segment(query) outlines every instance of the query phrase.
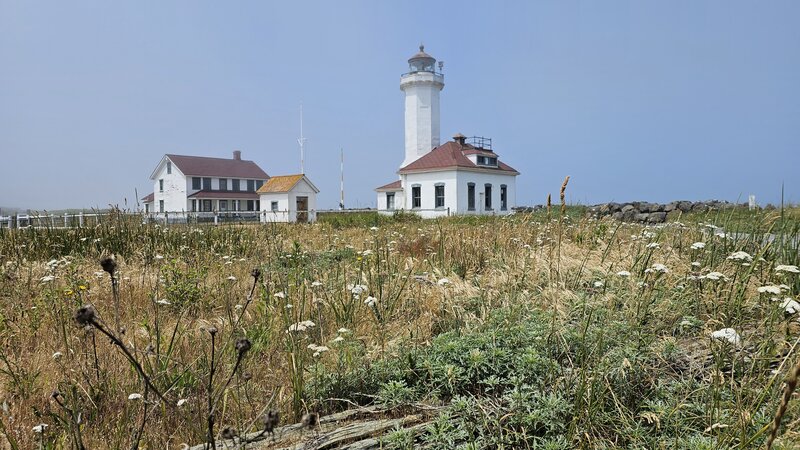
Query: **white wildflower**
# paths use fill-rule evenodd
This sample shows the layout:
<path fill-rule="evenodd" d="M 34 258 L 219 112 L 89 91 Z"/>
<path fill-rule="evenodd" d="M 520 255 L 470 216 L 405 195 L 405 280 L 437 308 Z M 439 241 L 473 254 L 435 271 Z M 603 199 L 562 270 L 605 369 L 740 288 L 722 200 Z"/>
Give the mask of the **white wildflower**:
<path fill-rule="evenodd" d="M 337 333 L 341 334 L 345 334 L 350 333 L 350 330 L 346 328 L 343 327 L 339 329 L 338 328 Z"/>
<path fill-rule="evenodd" d="M 379 230 L 380 229 L 376 226 L 374 226 L 370 228 L 371 229 L 369 230 L 374 232 Z"/>
<path fill-rule="evenodd" d="M 700 250 L 704 248 L 706 244 L 703 242 L 696 242 L 692 244 L 691 244 L 690 248 L 693 250 Z"/>
<path fill-rule="evenodd" d="M 377 301 L 376 297 L 368 296 L 364 302 L 367 306 L 372 307 L 373 307 L 376 305 Z"/>
<path fill-rule="evenodd" d="M 331 341 L 333 343 L 338 343 L 344 341 L 344 338 L 342 336 L 338 336 Z"/>
<path fill-rule="evenodd" d="M 752 258 L 753 259 L 751 255 L 743 251 L 737 251 L 728 256 L 727 259 L 730 260 L 746 262 L 747 263 L 752 262 Z"/>
<path fill-rule="evenodd" d="M 792 299 L 787 297 L 783 301 L 780 306 L 784 311 L 785 315 L 794 315 L 800 312 L 800 303 Z"/>
<path fill-rule="evenodd" d="M 168 301 L 169 300 L 164 299 L 160 299 L 155 301 L 156 304 L 167 306 L 172 304 Z"/>
<path fill-rule="evenodd" d="M 34 433 L 41 434 L 45 431 L 48 426 L 47 424 L 43 423 L 33 427 L 32 430 Z"/>
<path fill-rule="evenodd" d="M 757 288 L 757 292 L 760 293 L 766 293 L 773 294 L 777 295 L 781 293 L 781 289 L 779 286 L 769 285 L 765 285 L 767 286 L 762 286 Z"/>
<path fill-rule="evenodd" d="M 437 281 L 438 286 L 439 285 L 442 286 L 451 283 L 449 279 L 447 278 L 443 278 Z"/>
<path fill-rule="evenodd" d="M 711 333 L 711 338 L 717 340 L 726 341 L 734 345 L 739 345 L 741 341 L 740 335 L 732 328 L 724 328 L 719 330 L 718 330 Z"/>
<path fill-rule="evenodd" d="M 602 281 L 595 281 L 593 284 L 594 287 L 596 288 L 600 288 L 604 287 L 604 282 Z"/>
<path fill-rule="evenodd" d="M 60 359 L 63 355 L 62 352 L 58 351 L 57 351 L 52 355 L 52 359 L 56 360 Z"/>
<path fill-rule="evenodd" d="M 659 273 L 669 273 L 669 269 L 663 264 L 657 263 L 652 265 L 652 267 L 645 270 L 645 273 L 650 273 L 654 272 Z"/>
<path fill-rule="evenodd" d="M 289 303 L 286 304 L 286 309 L 291 309 L 293 308 L 293 304 Z"/>
<path fill-rule="evenodd" d="M 180 407 L 184 405 L 187 401 L 187 399 L 179 399 L 176 404 L 177 407 Z"/>
<path fill-rule="evenodd" d="M 156 254 L 154 258 L 157 260 L 163 260 L 164 258 L 164 256 L 159 254 Z"/>
<path fill-rule="evenodd" d="M 794 265 L 777 265 L 775 268 L 775 272 L 779 272 L 800 273 L 800 269 L 798 269 L 798 266 Z"/>
<path fill-rule="evenodd" d="M 128 400 L 138 400 L 143 398 L 142 394 L 138 393 L 133 393 L 128 396 Z"/>
<path fill-rule="evenodd" d="M 324 286 L 322 285 L 324 284 L 319 281 L 315 281 L 311 283 L 312 288 L 313 287 L 319 287 Z"/>
<path fill-rule="evenodd" d="M 706 280 L 707 279 L 715 281 L 722 279 L 724 280 L 725 279 L 725 275 L 719 272 L 711 272 L 705 275 Z"/>
<path fill-rule="evenodd" d="M 316 325 L 313 321 L 309 320 L 305 320 L 294 324 L 290 326 L 287 330 L 287 332 L 298 331 L 305 331 L 310 328 L 314 327 Z"/>
<path fill-rule="evenodd" d="M 274 294 L 274 297 L 284 299 L 286 296 L 284 292 L 278 292 Z"/>
<path fill-rule="evenodd" d="M 54 280 L 55 278 L 56 277 L 52 275 L 48 275 L 41 278 L 41 282 L 44 283 L 50 282 Z"/>
<path fill-rule="evenodd" d="M 615 274 L 621 277 L 630 277 L 631 275 L 631 273 L 629 271 L 623 270 L 618 272 Z"/>
<path fill-rule="evenodd" d="M 235 281 L 238 279 L 234 276 L 229 276 L 228 275 L 227 280 L 231 281 Z"/>
<path fill-rule="evenodd" d="M 646 248 L 651 249 L 656 249 L 660 247 L 660 244 L 654 242 L 646 245 Z"/>
<path fill-rule="evenodd" d="M 701 263 L 697 261 L 693 261 L 691 264 L 692 267 L 700 267 L 701 265 Z"/>

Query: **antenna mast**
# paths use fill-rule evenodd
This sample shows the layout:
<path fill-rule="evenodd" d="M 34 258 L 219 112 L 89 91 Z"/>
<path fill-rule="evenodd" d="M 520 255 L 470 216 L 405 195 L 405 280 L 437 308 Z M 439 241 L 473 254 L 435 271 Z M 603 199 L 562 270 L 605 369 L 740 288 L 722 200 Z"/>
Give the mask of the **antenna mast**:
<path fill-rule="evenodd" d="M 303 105 L 301 101 L 300 110 L 300 136 L 297 141 L 298 141 L 300 148 L 300 173 L 304 175 L 304 145 L 307 139 L 303 135 Z"/>
<path fill-rule="evenodd" d="M 344 164 L 343 147 L 340 150 L 340 198 L 339 209 L 343 211 L 345 207 L 344 204 Z"/>

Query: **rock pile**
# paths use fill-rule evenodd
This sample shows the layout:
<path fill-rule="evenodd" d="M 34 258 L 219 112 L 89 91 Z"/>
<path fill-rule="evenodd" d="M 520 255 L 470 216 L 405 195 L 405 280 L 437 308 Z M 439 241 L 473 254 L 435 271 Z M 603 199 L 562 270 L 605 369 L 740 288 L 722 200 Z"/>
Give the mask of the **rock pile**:
<path fill-rule="evenodd" d="M 665 204 L 651 203 L 647 202 L 607 203 L 593 206 L 589 208 L 589 213 L 596 217 L 610 216 L 614 219 L 629 222 L 654 223 L 665 223 L 668 215 L 673 214 L 695 212 L 704 212 L 735 207 L 736 205 L 727 201 L 712 200 L 708 201 L 675 201 Z"/>

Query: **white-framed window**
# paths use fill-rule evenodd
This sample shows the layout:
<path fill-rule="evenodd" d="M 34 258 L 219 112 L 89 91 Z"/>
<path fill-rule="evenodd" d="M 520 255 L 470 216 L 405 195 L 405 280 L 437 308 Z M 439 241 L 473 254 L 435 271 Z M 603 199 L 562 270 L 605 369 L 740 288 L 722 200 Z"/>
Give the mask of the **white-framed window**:
<path fill-rule="evenodd" d="M 394 210 L 395 208 L 395 193 L 393 192 L 390 192 L 386 193 L 386 206 L 387 210 Z"/>
<path fill-rule="evenodd" d="M 202 183 L 201 185 L 202 179 L 199 177 L 192 177 L 192 189 L 195 190 L 200 190 L 202 186 Z"/>
<path fill-rule="evenodd" d="M 251 192 L 254 191 L 255 191 L 255 180 L 247 180 L 247 191 Z"/>
<path fill-rule="evenodd" d="M 202 186 L 203 190 L 211 190 L 212 188 L 212 179 L 209 177 L 206 177 L 202 178 Z"/>
<path fill-rule="evenodd" d="M 412 185 L 412 207 L 413 209 L 417 209 L 421 208 L 421 185 L 417 184 L 416 185 Z"/>
<path fill-rule="evenodd" d="M 475 183 L 469 182 L 471 183 L 467 183 L 467 208 L 470 212 L 475 210 Z"/>
<path fill-rule="evenodd" d="M 264 184 L 264 180 L 256 180 L 255 185 L 256 190 L 260 189 L 263 185 Z"/>
<path fill-rule="evenodd" d="M 197 210 L 197 201 L 196 199 L 192 199 L 191 202 L 191 212 L 196 212 Z"/>
<path fill-rule="evenodd" d="M 163 192 L 164 190 L 164 181 L 163 179 L 159 179 L 159 192 Z"/>
<path fill-rule="evenodd" d="M 484 194 L 485 210 L 492 210 L 492 185 L 488 183 L 486 183 L 484 189 Z"/>
<path fill-rule="evenodd" d="M 445 187 L 444 183 L 436 183 L 434 186 L 435 208 L 439 209 L 445 207 Z"/>
<path fill-rule="evenodd" d="M 164 200 L 159 200 L 159 212 L 162 213 L 164 212 Z"/>
<path fill-rule="evenodd" d="M 279 204 L 278 201 L 271 201 L 271 211 L 276 212 L 278 211 Z"/>
<path fill-rule="evenodd" d="M 500 187 L 500 201 L 501 205 L 500 209 L 504 211 L 507 210 L 507 185 L 503 184 Z"/>
<path fill-rule="evenodd" d="M 171 174 L 172 172 L 172 165 L 171 161 L 167 161 L 166 168 L 166 172 L 167 174 Z"/>
<path fill-rule="evenodd" d="M 232 190 L 235 191 L 240 191 L 240 180 L 238 179 L 233 179 L 232 182 Z"/>
<path fill-rule="evenodd" d="M 219 200 L 219 211 L 227 211 L 228 209 L 228 201 L 226 200 Z"/>
<path fill-rule="evenodd" d="M 227 191 L 228 189 L 228 179 L 226 178 L 220 178 L 219 181 L 219 190 L 222 191 Z"/>

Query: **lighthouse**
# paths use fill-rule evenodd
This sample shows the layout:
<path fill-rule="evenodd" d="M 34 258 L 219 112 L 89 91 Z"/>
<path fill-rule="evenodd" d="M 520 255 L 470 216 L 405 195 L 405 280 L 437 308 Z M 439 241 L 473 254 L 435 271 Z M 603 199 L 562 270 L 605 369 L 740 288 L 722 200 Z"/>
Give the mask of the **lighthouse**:
<path fill-rule="evenodd" d="M 440 144 L 440 104 L 439 93 L 444 88 L 443 74 L 436 72 L 436 59 L 424 51 L 424 45 L 419 45 L 419 51 L 408 60 L 409 72 L 401 76 L 400 88 L 405 94 L 405 158 L 400 168 L 406 166 L 429 152 Z"/>

